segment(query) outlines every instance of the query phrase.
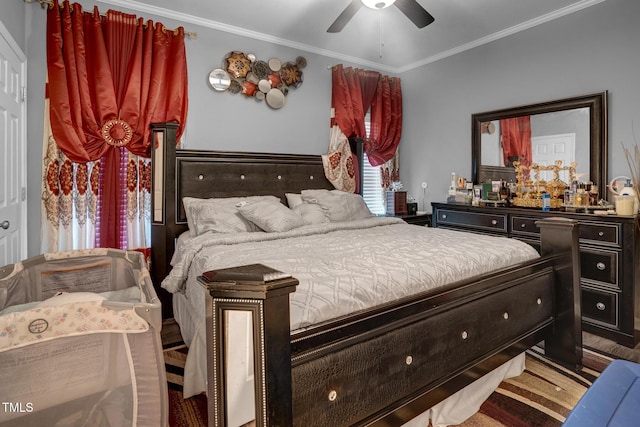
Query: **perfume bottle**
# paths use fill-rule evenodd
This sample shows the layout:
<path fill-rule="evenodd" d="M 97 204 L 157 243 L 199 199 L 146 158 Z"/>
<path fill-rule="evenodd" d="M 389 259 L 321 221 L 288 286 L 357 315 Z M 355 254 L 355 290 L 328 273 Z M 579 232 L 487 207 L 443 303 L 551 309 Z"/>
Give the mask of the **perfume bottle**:
<path fill-rule="evenodd" d="M 589 193 L 589 205 L 593 206 L 597 206 L 598 205 L 598 201 L 599 193 L 597 185 L 594 183 L 592 183 Z"/>

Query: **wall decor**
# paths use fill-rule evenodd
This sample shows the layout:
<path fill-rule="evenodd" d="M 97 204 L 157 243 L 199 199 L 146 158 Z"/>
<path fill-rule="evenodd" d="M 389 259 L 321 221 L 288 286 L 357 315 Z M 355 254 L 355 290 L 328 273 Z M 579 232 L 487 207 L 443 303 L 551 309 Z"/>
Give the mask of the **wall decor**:
<path fill-rule="evenodd" d="M 223 61 L 222 68 L 217 68 L 211 71 L 208 77 L 208 85 L 217 92 L 228 92 L 236 94 L 240 93 L 249 98 L 253 98 L 257 101 L 264 101 L 271 108 L 278 109 L 283 107 L 290 89 L 295 89 L 303 83 L 303 70 L 307 63 L 305 58 L 301 56 L 297 57 L 294 62 L 288 62 L 282 63 L 278 58 L 272 58 L 266 61 L 256 59 L 255 54 L 232 51 L 227 54 Z"/>

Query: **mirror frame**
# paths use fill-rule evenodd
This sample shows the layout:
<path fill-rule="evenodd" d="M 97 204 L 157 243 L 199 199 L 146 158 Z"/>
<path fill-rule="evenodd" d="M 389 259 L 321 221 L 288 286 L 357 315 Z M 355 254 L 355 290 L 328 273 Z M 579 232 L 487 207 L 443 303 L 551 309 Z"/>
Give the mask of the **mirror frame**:
<path fill-rule="evenodd" d="M 481 126 L 483 122 L 526 115 L 532 115 L 579 108 L 588 107 L 590 119 L 590 164 L 589 168 L 590 180 L 597 182 L 600 197 L 606 197 L 606 192 L 608 175 L 607 171 L 608 161 L 607 155 L 608 151 L 607 96 L 607 91 L 586 95 L 509 108 L 474 114 L 472 116 L 472 178 L 474 183 L 478 184 L 481 163 Z"/>

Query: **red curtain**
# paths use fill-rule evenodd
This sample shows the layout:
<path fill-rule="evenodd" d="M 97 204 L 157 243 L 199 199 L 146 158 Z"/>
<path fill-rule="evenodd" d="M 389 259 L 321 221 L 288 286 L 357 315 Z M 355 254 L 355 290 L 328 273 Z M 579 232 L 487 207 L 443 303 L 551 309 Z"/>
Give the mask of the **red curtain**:
<path fill-rule="evenodd" d="M 350 67 L 345 68 L 340 64 L 332 68 L 332 106 L 335 112 L 332 125 L 337 124 L 347 137 L 354 137 L 367 138 L 366 132 L 364 118 L 369 109 L 377 89 L 380 76 L 377 72 L 358 69 L 354 69 Z"/>
<path fill-rule="evenodd" d="M 376 166 L 381 165 L 392 159 L 395 154 L 400 141 L 402 128 L 402 92 L 399 78 L 383 76 L 378 81 L 377 88 L 374 99 L 371 106 L 371 133 L 370 137 L 374 142 L 372 149 L 367 153 L 370 162 L 372 166 Z"/>
<path fill-rule="evenodd" d="M 334 110 L 334 116 L 331 125 L 337 125 L 348 138 L 355 137 L 364 138 L 365 142 L 364 148 L 371 164 L 375 166 L 381 165 L 392 159 L 396 152 L 401 137 L 402 119 L 402 97 L 400 79 L 384 76 L 377 72 L 350 68 L 344 68 L 341 64 L 332 68 L 332 106 Z M 366 134 L 364 117 L 370 111 L 371 124 L 370 135 Z"/>
<path fill-rule="evenodd" d="M 531 131 L 530 116 L 522 116 L 500 120 L 501 140 L 503 152 L 503 161 L 505 166 L 509 166 L 509 157 L 519 156 L 521 165 L 526 166 L 530 166 L 532 161 L 532 154 Z"/>
<path fill-rule="evenodd" d="M 101 159 L 100 216 L 100 228 L 96 234 L 96 247 L 121 247 L 124 223 L 123 216 L 126 211 L 126 149 L 134 155 L 150 157 L 150 122 L 179 122 L 178 137 L 182 135 L 187 113 L 187 71 L 183 28 L 168 32 L 162 24 L 149 21 L 145 24 L 141 18 L 110 10 L 102 17 L 95 6 L 92 13 L 85 13 L 78 3 L 71 4 L 66 0 L 60 8 L 57 0 L 53 0 L 47 14 L 47 59 L 52 133 L 60 150 L 73 162 L 84 163 Z"/>

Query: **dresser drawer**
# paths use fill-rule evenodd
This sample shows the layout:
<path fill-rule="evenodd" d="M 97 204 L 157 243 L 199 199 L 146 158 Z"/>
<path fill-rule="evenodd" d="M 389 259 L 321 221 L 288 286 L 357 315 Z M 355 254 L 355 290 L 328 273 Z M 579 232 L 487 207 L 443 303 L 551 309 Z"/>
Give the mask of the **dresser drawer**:
<path fill-rule="evenodd" d="M 620 230 L 620 224 L 614 224 L 590 222 L 584 222 L 580 221 L 579 234 L 581 243 L 593 243 L 603 245 L 608 245 L 617 247 L 621 247 Z"/>
<path fill-rule="evenodd" d="M 535 223 L 540 219 L 538 218 L 523 217 L 517 216 L 512 216 L 511 221 L 511 229 L 514 234 L 534 236 L 539 236 L 539 229 Z"/>
<path fill-rule="evenodd" d="M 583 281 L 590 281 L 602 285 L 613 286 L 619 289 L 618 274 L 618 253 L 614 251 L 604 251 L 581 248 L 580 252 L 581 270 L 581 277 Z"/>
<path fill-rule="evenodd" d="M 618 327 L 618 294 L 614 292 L 608 292 L 591 289 L 585 289 L 583 288 L 581 293 L 582 299 L 581 304 L 583 318 L 586 318 L 600 323 L 604 323 L 610 326 Z"/>
<path fill-rule="evenodd" d="M 496 214 L 475 213 L 451 210 L 437 210 L 437 220 L 439 224 L 448 225 L 455 225 L 482 230 L 491 230 L 499 232 L 506 232 L 506 223 L 507 225 L 506 215 Z"/>

